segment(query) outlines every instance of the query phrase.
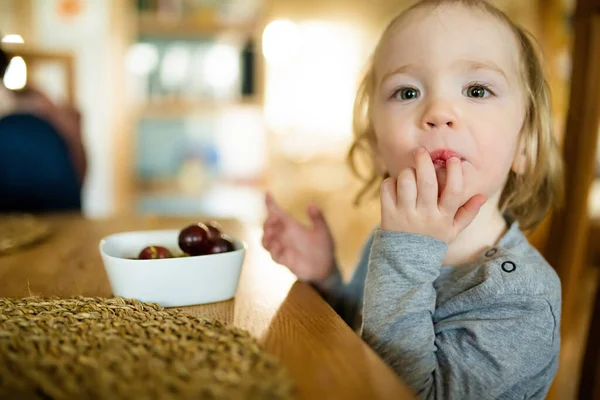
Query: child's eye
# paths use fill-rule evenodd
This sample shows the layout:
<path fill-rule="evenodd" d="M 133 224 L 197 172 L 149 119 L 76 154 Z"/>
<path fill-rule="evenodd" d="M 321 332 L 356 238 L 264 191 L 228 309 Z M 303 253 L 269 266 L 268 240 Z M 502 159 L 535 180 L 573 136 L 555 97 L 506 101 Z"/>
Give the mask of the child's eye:
<path fill-rule="evenodd" d="M 404 87 L 395 91 L 392 96 L 393 99 L 408 100 L 412 100 L 417 98 L 421 95 L 420 94 L 419 90 L 414 88 L 408 87 Z"/>
<path fill-rule="evenodd" d="M 489 88 L 487 86 L 479 84 L 475 84 L 477 85 L 471 85 L 466 88 L 464 93 L 467 97 L 476 98 L 485 98 L 489 96 L 491 94 L 493 94 Z"/>

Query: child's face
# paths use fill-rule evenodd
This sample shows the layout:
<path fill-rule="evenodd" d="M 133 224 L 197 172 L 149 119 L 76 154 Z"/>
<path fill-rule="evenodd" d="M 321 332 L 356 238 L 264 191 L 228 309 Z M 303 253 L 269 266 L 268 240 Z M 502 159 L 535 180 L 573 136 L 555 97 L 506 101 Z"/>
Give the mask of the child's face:
<path fill-rule="evenodd" d="M 491 16 L 459 6 L 434 9 L 417 9 L 396 25 L 384 41 L 375 59 L 375 89 L 372 113 L 379 151 L 387 171 L 394 177 L 406 167 L 414 167 L 413 151 L 422 145 L 430 152 L 447 149 L 459 154 L 463 162 L 465 189 L 465 200 L 478 193 L 497 199 L 502 190 L 516 155 L 519 133 L 525 117 L 525 102 L 519 72 L 519 49 L 516 39 L 510 29 Z M 434 160 L 440 189 L 445 185 L 445 167 L 441 160 Z M 451 153 L 442 153 L 442 159 Z"/>

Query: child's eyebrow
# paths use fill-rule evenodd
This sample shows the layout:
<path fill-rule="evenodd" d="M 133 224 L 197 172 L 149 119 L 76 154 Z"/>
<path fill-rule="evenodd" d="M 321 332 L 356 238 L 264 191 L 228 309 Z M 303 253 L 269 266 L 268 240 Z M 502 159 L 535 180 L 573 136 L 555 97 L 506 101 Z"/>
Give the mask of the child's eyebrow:
<path fill-rule="evenodd" d="M 457 62 L 460 67 L 475 71 L 480 69 L 489 70 L 501 74 L 508 83 L 509 81 L 508 77 L 502 68 L 500 68 L 497 64 L 490 60 L 481 61 L 467 60 L 461 60 Z M 414 69 L 414 64 L 406 64 L 385 73 L 379 82 L 384 83 L 389 77 L 398 74 L 402 74 Z"/>
<path fill-rule="evenodd" d="M 406 64 L 385 73 L 382 77 L 380 81 L 382 83 L 386 81 L 389 77 L 397 74 L 401 74 L 406 72 L 412 69 L 414 65 L 410 64 Z"/>
<path fill-rule="evenodd" d="M 464 60 L 459 61 L 459 65 L 468 69 L 473 70 L 477 70 L 481 69 L 490 70 L 498 73 L 502 75 L 507 82 L 509 81 L 507 74 L 495 63 L 490 60 L 482 61 Z"/>

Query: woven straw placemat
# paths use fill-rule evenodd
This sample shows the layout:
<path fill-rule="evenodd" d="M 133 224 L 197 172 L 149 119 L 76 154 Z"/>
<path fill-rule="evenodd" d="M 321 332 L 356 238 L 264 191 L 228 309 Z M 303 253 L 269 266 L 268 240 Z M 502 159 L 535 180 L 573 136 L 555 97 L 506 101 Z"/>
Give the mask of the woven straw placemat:
<path fill-rule="evenodd" d="M 0 214 L 0 254 L 13 252 L 18 250 L 19 248 L 33 244 L 47 237 L 50 231 L 48 226 L 33 215 L 29 214 Z"/>
<path fill-rule="evenodd" d="M 177 309 L 165 309 L 158 305 L 119 298 L 107 299 L 82 297 L 67 299 L 33 297 L 22 299 L 0 299 L 0 398 L 15 399 L 282 399 L 293 399 L 295 391 L 289 375 L 276 359 L 262 351 L 255 339 L 243 330 L 227 326 L 217 321 L 203 320 Z"/>

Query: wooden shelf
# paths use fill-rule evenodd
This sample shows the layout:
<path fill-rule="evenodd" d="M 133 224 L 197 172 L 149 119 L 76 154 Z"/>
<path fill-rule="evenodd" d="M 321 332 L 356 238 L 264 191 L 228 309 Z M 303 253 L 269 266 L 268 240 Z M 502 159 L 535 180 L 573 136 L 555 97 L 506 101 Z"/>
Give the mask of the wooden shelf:
<path fill-rule="evenodd" d="M 191 117 L 197 117 L 211 119 L 223 111 L 248 110 L 256 110 L 263 106 L 264 92 L 264 61 L 260 52 L 260 39 L 265 22 L 262 8 L 257 10 L 252 17 L 241 22 L 228 22 L 218 14 L 218 7 L 200 7 L 194 11 L 187 11 L 180 15 L 167 15 L 155 10 L 128 8 L 127 24 L 121 26 L 127 33 L 127 44 L 131 45 L 142 40 L 154 40 L 165 43 L 179 40 L 192 39 L 217 41 L 224 36 L 231 39 L 233 45 L 243 51 L 248 40 L 252 40 L 255 53 L 253 74 L 254 82 L 254 93 L 250 96 L 241 96 L 242 88 L 236 91 L 240 97 L 224 100 L 212 99 L 199 97 L 190 99 L 181 94 L 153 94 L 148 97 L 125 102 L 122 107 L 126 112 L 126 129 L 130 131 L 130 135 L 124 135 L 122 152 L 124 168 L 129 171 L 126 178 L 121 178 L 123 189 L 122 203 L 127 203 L 127 210 L 134 210 L 136 199 L 163 197 L 175 199 L 175 206 L 180 198 L 193 197 L 203 197 L 207 194 L 202 190 L 181 185 L 177 178 L 169 179 L 145 179 L 137 174 L 134 164 L 136 134 L 140 120 L 184 120 Z M 239 181 L 224 177 L 217 183 L 229 185 L 254 187 L 262 182 L 265 178 L 249 181 Z M 123 57 L 127 54 L 124 50 Z"/>
<path fill-rule="evenodd" d="M 263 176 L 250 179 L 237 179 L 224 177 L 212 182 L 205 187 L 199 188 L 196 190 L 187 190 L 181 186 L 177 177 L 166 179 L 143 179 L 139 178 L 135 180 L 136 190 L 136 194 L 139 196 L 189 197 L 194 197 L 203 195 L 209 190 L 218 187 L 257 188 L 263 188 L 265 184 Z"/>
<path fill-rule="evenodd" d="M 251 22 L 247 23 L 232 24 L 219 22 L 213 19 L 188 17 L 180 18 L 159 17 L 156 13 L 143 12 L 138 15 L 138 34 L 177 37 L 212 36 L 229 33 L 235 33 L 244 36 L 252 36 L 256 31 L 257 25 Z"/>
<path fill-rule="evenodd" d="M 178 184 L 177 177 L 172 178 L 159 178 L 151 179 L 137 178 L 135 181 L 135 189 L 138 194 L 170 194 L 182 191 Z"/>
<path fill-rule="evenodd" d="M 148 104 L 136 106 L 137 114 L 141 117 L 153 118 L 176 117 L 190 115 L 194 114 L 211 113 L 224 109 L 240 107 L 260 107 L 261 104 L 258 98 L 252 97 L 244 98 L 228 100 L 214 100 L 206 99 L 190 100 L 180 99 L 153 101 L 149 101 Z"/>
<path fill-rule="evenodd" d="M 3 50 L 11 57 L 16 56 L 21 56 L 31 69 L 35 69 L 37 65 L 56 62 L 62 65 L 65 69 L 66 83 L 66 91 L 67 103 L 71 105 L 75 105 L 75 56 L 69 52 L 61 52 L 49 51 L 31 47 L 23 44 L 2 43 Z"/>

